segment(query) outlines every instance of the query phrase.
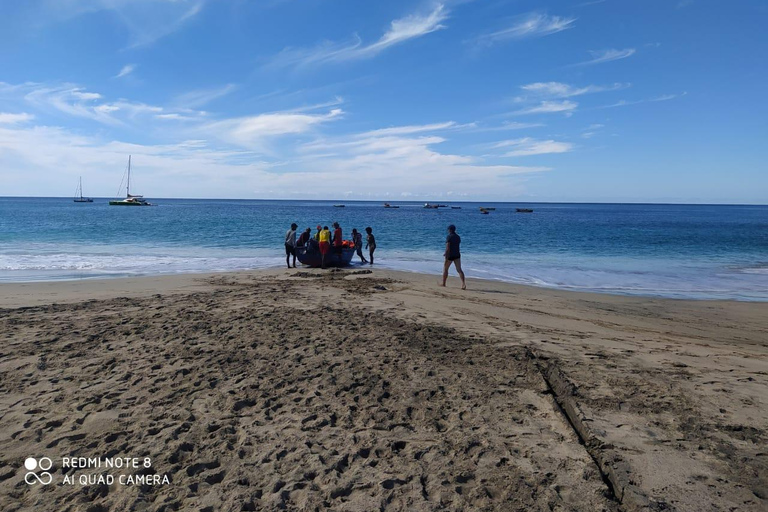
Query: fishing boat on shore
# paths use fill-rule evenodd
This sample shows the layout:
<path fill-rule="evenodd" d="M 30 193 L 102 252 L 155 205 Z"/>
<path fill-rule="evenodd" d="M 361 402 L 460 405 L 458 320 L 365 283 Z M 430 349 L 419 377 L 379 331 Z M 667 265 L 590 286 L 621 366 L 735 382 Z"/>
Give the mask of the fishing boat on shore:
<path fill-rule="evenodd" d="M 78 187 L 75 194 L 74 198 L 74 202 L 79 203 L 92 203 L 93 199 L 88 197 L 84 197 L 82 191 L 82 177 L 80 177 Z"/>
<path fill-rule="evenodd" d="M 121 200 L 117 199 L 109 201 L 109 205 L 124 206 L 154 206 L 144 199 L 142 195 L 134 195 L 130 194 L 130 185 L 131 163 L 131 156 L 129 155 L 127 171 L 126 192 L 126 198 Z M 122 181 L 120 187 L 122 190 Z"/>
<path fill-rule="evenodd" d="M 318 248 L 306 246 L 296 247 L 296 256 L 300 263 L 315 268 L 320 268 L 322 265 L 322 258 Z M 326 267 L 343 267 L 349 265 L 355 253 L 354 246 L 342 247 L 341 255 L 332 251 L 327 254 L 325 259 Z"/>

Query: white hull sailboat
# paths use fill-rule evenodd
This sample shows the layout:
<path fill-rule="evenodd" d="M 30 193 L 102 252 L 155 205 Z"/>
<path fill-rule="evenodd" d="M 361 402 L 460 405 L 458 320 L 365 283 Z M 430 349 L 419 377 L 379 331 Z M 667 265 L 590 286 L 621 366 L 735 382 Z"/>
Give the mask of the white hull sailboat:
<path fill-rule="evenodd" d="M 130 184 L 131 162 L 131 156 L 129 156 L 127 171 L 126 192 L 126 198 L 121 200 L 116 199 L 116 200 L 109 201 L 109 205 L 128 206 L 152 206 L 152 204 L 145 200 L 142 195 L 134 195 L 130 194 Z M 121 187 L 122 189 L 122 182 Z"/>

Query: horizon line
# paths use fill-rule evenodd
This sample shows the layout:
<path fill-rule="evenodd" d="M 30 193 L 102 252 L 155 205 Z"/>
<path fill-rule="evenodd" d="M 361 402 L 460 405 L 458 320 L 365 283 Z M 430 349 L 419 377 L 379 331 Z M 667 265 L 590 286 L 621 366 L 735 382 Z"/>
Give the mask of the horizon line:
<path fill-rule="evenodd" d="M 590 204 L 607 205 L 636 205 L 701 206 L 757 206 L 761 207 L 768 206 L 768 203 L 689 202 L 641 201 L 577 201 L 569 200 L 559 201 L 545 200 L 541 201 L 523 200 L 518 201 L 512 200 L 476 200 L 462 200 L 452 201 L 456 203 L 489 203 L 512 204 L 571 204 L 586 205 Z M 444 198 L 439 200 L 407 199 L 396 200 L 392 199 L 343 199 L 283 198 L 231 198 L 199 197 L 151 197 L 155 201 L 166 200 L 225 201 L 306 201 L 327 202 L 340 204 L 344 202 L 369 203 L 373 202 L 384 203 L 414 203 L 451 201 Z M 63 199 L 72 200 L 72 196 L 44 196 L 0 195 L 0 199 Z M 87 196 L 93 199 L 102 199 L 106 201 L 116 199 L 111 196 Z"/>

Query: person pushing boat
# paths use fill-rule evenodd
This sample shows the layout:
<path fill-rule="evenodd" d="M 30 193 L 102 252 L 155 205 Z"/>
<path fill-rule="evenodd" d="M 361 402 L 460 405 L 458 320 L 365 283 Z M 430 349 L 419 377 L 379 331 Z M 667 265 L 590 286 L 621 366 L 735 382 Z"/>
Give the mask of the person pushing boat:
<path fill-rule="evenodd" d="M 364 256 L 362 251 L 363 247 L 363 240 L 362 233 L 357 231 L 356 229 L 352 229 L 352 240 L 356 253 L 360 257 L 362 265 L 368 263 Z"/>
<path fill-rule="evenodd" d="M 285 239 L 286 265 L 287 263 L 288 268 L 291 268 L 290 259 L 291 255 L 293 258 L 293 268 L 296 268 L 296 231 L 298 227 L 297 223 L 292 223 L 289 230 L 286 232 Z"/>
<path fill-rule="evenodd" d="M 333 233 L 332 242 L 334 254 L 336 255 L 338 261 L 341 261 L 342 257 L 343 249 L 343 237 L 342 230 L 338 222 L 333 223 L 334 230 Z"/>
<path fill-rule="evenodd" d="M 318 233 L 319 243 L 319 249 L 321 256 L 321 267 L 325 269 L 326 255 L 330 252 L 331 238 L 331 233 L 328 226 L 324 226 L 322 230 Z"/>

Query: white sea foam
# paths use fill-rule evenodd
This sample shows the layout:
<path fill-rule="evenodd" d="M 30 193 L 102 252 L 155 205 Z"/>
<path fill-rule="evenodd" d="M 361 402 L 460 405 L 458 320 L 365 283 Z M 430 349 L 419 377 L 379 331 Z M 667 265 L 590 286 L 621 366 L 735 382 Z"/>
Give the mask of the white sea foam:
<path fill-rule="evenodd" d="M 468 276 L 535 286 L 573 290 L 683 298 L 757 300 L 768 300 L 768 267 L 759 265 L 742 268 L 699 267 L 680 264 L 658 263 L 654 267 L 637 268 L 638 262 L 615 260 L 588 261 L 571 258 L 517 258 L 484 254 L 466 254 L 464 266 Z M 0 251 L 0 281 L 30 281 L 244 270 L 283 266 L 285 260 L 278 250 L 240 248 L 138 247 L 91 246 L 86 249 L 76 246 L 51 246 L 37 245 Z M 377 266 L 420 273 L 439 274 L 442 270 L 442 257 L 438 252 L 378 251 Z"/>

